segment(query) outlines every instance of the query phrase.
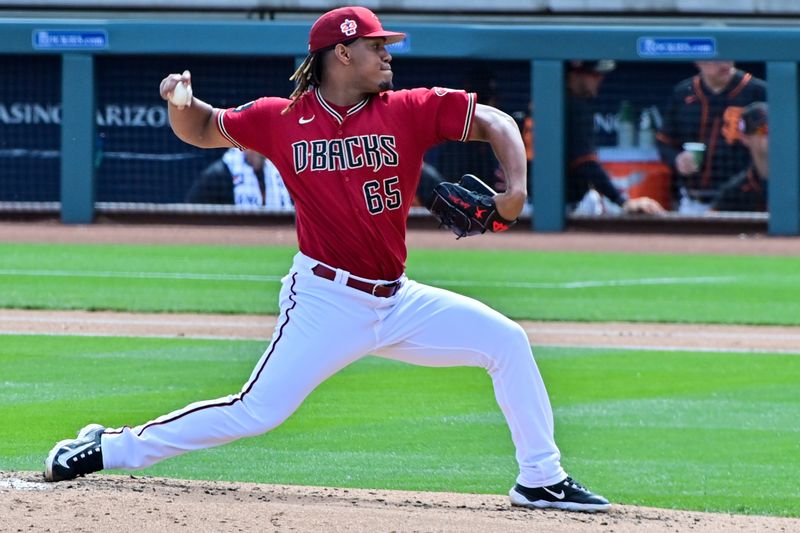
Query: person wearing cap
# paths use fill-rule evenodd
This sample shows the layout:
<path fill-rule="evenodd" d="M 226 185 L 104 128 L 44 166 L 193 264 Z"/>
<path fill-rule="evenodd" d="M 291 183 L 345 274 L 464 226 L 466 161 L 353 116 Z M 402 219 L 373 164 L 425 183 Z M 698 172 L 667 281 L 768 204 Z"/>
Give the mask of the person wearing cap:
<path fill-rule="evenodd" d="M 568 125 L 567 138 L 567 172 L 566 203 L 573 208 L 593 204 L 592 211 L 603 211 L 605 203 L 604 198 L 620 207 L 624 213 L 661 214 L 665 209 L 656 201 L 648 197 L 629 198 L 615 187 L 610 177 L 600 163 L 597 156 L 594 135 L 593 107 L 592 102 L 597 96 L 605 75 L 615 69 L 617 64 L 612 60 L 601 60 L 597 61 L 572 61 L 567 64 L 566 80 Z"/>
<path fill-rule="evenodd" d="M 739 123 L 739 130 L 741 134 L 741 141 L 748 149 L 751 156 L 751 165 L 735 175 L 723 184 L 711 204 L 711 210 L 716 211 L 737 211 L 758 212 L 767 210 L 767 187 L 769 171 L 768 160 L 768 108 L 765 102 L 754 102 L 744 108 Z"/>
<path fill-rule="evenodd" d="M 766 100 L 767 82 L 737 68 L 733 61 L 697 61 L 695 65 L 699 74 L 679 82 L 675 87 L 664 110 L 662 123 L 656 135 L 657 144 L 662 161 L 673 169 L 673 201 L 680 204 L 679 211 L 691 214 L 707 210 L 710 202 L 721 186 L 731 176 L 748 167 L 750 163 L 749 150 L 741 143 L 738 127 L 740 115 L 744 107 L 753 102 Z M 688 143 L 705 146 L 701 157 L 684 147 Z"/>
<path fill-rule="evenodd" d="M 309 54 L 292 77 L 298 85 L 289 98 L 265 97 L 232 109 L 217 109 L 193 96 L 191 102 L 170 100 L 178 83 L 190 83 L 190 73 L 172 74 L 161 81 L 160 94 L 167 101 L 171 127 L 181 139 L 196 146 L 253 149 L 270 159 L 279 170 L 295 204 L 299 251 L 281 285 L 279 314 L 271 343 L 238 394 L 193 404 L 140 425 L 111 429 L 95 423 L 80 430 L 77 438 L 56 443 L 45 461 L 45 478 L 55 482 L 106 468 L 139 469 L 184 453 L 267 432 L 282 423 L 321 382 L 368 353 L 424 366 L 474 366 L 484 368 L 491 377 L 497 401 L 509 424 L 520 472 L 510 494 L 512 505 L 604 512 L 611 504 L 576 482 L 563 470 L 555 441 L 551 406 L 524 328 L 477 300 L 410 280 L 404 273 L 406 256 L 405 233 L 409 208 L 418 183 L 423 155 L 431 146 L 448 140 L 489 142 L 507 176 L 507 190 L 494 197 L 499 215 L 511 221 L 519 215 L 526 198 L 526 160 L 524 146 L 514 119 L 492 107 L 476 103 L 475 93 L 441 88 L 393 91 L 390 45 L 404 38 L 402 33 L 384 30 L 377 16 L 365 7 L 349 6 L 328 11 L 313 24 L 309 38 Z"/>

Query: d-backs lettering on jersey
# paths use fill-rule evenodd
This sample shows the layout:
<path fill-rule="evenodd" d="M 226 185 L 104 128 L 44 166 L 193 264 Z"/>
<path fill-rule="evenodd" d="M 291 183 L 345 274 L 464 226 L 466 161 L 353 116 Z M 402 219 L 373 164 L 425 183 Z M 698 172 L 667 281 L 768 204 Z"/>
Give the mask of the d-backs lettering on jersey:
<path fill-rule="evenodd" d="M 399 156 L 396 150 L 396 142 L 394 136 L 372 134 L 340 139 L 322 139 L 311 141 L 304 140 L 293 143 L 292 147 L 295 173 L 300 173 L 306 170 L 322 171 L 348 170 L 366 166 L 376 172 L 385 166 L 397 167 L 399 160 Z"/>
<path fill-rule="evenodd" d="M 219 112 L 217 118 L 218 129 L 235 147 L 255 149 L 276 164 L 295 205 L 299 249 L 306 255 L 364 278 L 391 281 L 402 275 L 406 258 L 405 233 L 408 213 L 419 182 L 423 156 L 430 147 L 447 140 L 464 141 L 468 139 L 476 106 L 474 94 L 449 89 L 421 89 L 378 93 L 349 108 L 338 107 L 326 101 L 318 89 L 307 92 L 288 112 L 281 114 L 291 101 L 283 98 L 262 98 L 234 109 Z"/>

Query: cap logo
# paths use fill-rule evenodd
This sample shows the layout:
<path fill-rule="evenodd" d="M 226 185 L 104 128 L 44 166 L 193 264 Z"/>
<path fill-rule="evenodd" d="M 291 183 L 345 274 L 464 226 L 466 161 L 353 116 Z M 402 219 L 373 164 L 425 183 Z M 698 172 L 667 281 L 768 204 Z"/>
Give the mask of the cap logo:
<path fill-rule="evenodd" d="M 341 32 L 345 35 L 349 37 L 355 35 L 357 31 L 357 23 L 350 19 L 346 19 L 340 26 Z"/>

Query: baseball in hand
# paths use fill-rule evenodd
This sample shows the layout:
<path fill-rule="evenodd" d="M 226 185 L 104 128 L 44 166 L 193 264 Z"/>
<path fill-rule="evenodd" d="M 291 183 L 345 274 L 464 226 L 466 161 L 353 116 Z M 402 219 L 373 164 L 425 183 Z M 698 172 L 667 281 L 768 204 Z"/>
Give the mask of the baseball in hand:
<path fill-rule="evenodd" d="M 179 81 L 173 90 L 172 94 L 169 99 L 171 103 L 179 108 L 182 108 L 190 105 L 192 98 L 192 92 L 191 85 L 188 85 L 181 81 Z"/>

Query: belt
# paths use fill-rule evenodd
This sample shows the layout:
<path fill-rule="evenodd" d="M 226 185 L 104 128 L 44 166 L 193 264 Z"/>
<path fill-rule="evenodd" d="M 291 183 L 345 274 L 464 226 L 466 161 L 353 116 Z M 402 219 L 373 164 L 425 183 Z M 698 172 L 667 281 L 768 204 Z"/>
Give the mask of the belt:
<path fill-rule="evenodd" d="M 346 284 L 347 286 L 378 297 L 390 297 L 395 295 L 401 286 L 400 280 L 385 284 L 374 284 L 348 277 Z M 318 264 L 311 269 L 314 275 L 330 280 L 334 280 L 336 276 L 336 270 L 330 268 L 322 264 Z"/>

